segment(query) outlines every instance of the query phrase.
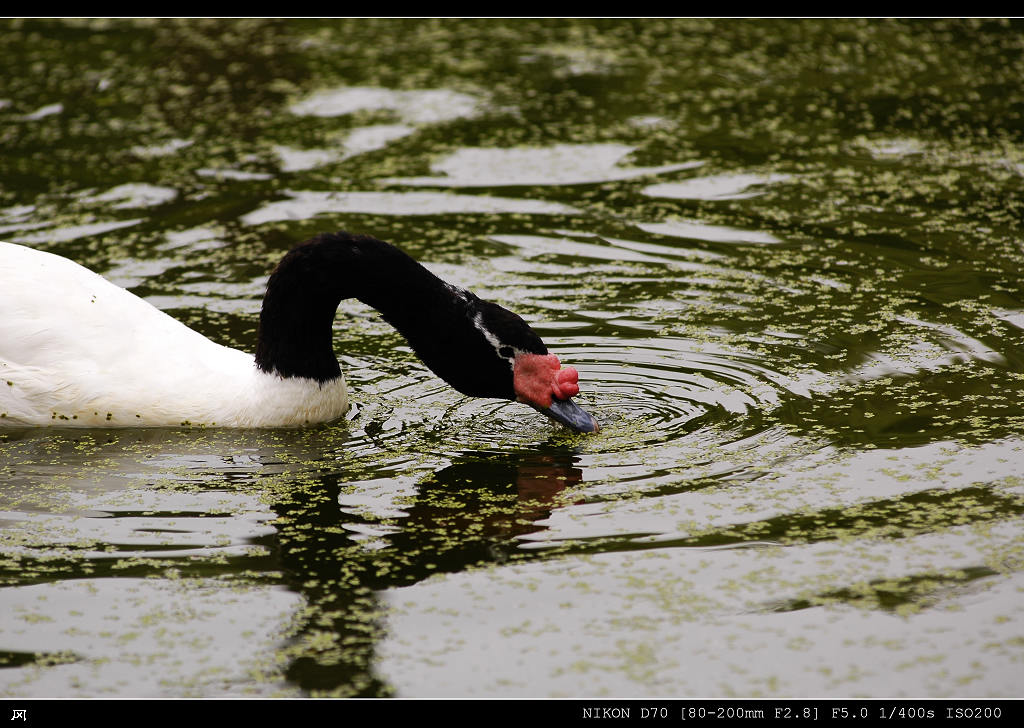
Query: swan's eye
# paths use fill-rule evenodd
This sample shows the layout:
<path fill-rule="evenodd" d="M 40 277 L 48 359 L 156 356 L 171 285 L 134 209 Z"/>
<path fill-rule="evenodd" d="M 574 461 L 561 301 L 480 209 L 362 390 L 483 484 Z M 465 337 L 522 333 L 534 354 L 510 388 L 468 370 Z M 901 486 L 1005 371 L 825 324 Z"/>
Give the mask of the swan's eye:
<path fill-rule="evenodd" d="M 512 348 L 508 346 L 501 346 L 498 351 L 499 355 L 505 358 L 511 359 L 514 355 L 514 352 Z"/>

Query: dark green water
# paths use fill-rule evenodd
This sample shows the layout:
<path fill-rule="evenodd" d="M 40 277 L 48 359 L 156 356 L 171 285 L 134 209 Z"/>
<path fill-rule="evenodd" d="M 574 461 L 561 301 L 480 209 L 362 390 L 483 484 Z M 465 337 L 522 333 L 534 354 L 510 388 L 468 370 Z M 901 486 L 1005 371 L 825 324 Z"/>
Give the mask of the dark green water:
<path fill-rule="evenodd" d="M 310 429 L 273 431 L 0 429 L 0 694 L 11 696 L 938 696 L 1019 696 L 1024 674 L 1024 284 L 1024 24 L 999 21 L 553 21 L 3 21 L 0 25 L 0 238 L 56 252 L 91 267 L 219 342 L 251 350 L 266 272 L 292 244 L 324 229 L 368 232 L 402 247 L 443 277 L 519 312 L 581 376 L 582 399 L 604 426 L 598 437 L 569 436 L 519 404 L 463 398 L 432 376 L 372 310 L 344 301 L 335 340 L 356 406 L 344 421 Z"/>

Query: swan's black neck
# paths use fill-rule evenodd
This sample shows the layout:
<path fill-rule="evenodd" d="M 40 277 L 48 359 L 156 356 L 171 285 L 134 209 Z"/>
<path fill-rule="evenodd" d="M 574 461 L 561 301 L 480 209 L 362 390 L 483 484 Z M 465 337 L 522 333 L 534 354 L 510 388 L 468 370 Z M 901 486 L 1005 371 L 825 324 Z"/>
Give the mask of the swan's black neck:
<path fill-rule="evenodd" d="M 332 345 L 332 324 L 340 300 L 354 297 L 374 308 L 405 337 L 416 353 L 432 370 L 459 391 L 474 396 L 514 399 L 511 362 L 514 350 L 543 354 L 548 352 L 542 341 L 519 316 L 466 291 L 450 286 L 397 248 L 372 237 L 342 233 L 322 234 L 291 249 L 271 274 L 260 317 L 256 362 L 260 370 L 286 377 L 305 377 L 324 383 L 342 376 Z"/>

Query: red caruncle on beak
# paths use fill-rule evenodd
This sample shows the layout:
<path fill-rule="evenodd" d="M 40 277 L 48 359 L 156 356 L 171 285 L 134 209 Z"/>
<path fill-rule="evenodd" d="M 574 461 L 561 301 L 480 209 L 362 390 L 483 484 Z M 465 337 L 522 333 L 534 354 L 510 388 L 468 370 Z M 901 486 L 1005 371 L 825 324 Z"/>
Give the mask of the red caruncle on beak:
<path fill-rule="evenodd" d="M 564 400 L 579 394 L 578 380 L 579 376 L 577 370 L 571 367 L 562 368 L 557 355 L 519 354 L 515 358 L 513 374 L 514 380 L 514 390 L 519 401 L 539 407 L 550 408 L 553 398 Z"/>

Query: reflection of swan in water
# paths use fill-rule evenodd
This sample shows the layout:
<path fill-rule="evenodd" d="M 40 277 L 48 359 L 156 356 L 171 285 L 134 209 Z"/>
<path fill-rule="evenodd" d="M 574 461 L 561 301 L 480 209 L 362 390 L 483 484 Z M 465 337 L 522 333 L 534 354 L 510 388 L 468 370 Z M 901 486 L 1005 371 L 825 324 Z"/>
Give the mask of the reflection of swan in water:
<path fill-rule="evenodd" d="M 404 515 L 397 518 L 365 516 L 363 507 L 349 512 L 340 493 L 351 485 L 341 475 L 323 474 L 315 485 L 274 506 L 279 516 L 276 553 L 289 586 L 304 596 L 307 606 L 294 643 L 304 645 L 301 655 L 291 661 L 286 676 L 305 690 L 339 691 L 346 695 L 378 696 L 387 692 L 373 671 L 376 644 L 386 627 L 380 623 L 382 604 L 379 591 L 410 585 L 440 573 L 457 573 L 473 566 L 505 561 L 512 554 L 533 559 L 541 553 L 516 549 L 516 537 L 545 529 L 541 524 L 559 504 L 561 491 L 582 482 L 582 473 L 571 453 L 498 454 L 482 452 L 467 454 L 421 481 L 408 505 L 401 505 Z M 353 533 L 380 533 L 370 544 L 354 539 Z M 317 638 L 327 632 L 335 636 L 329 643 Z"/>
<path fill-rule="evenodd" d="M 300 559 L 303 564 L 292 569 L 295 573 L 317 572 L 330 583 L 341 573 L 351 574 L 362 585 L 377 589 L 413 583 L 439 572 L 458 572 L 469 566 L 504 559 L 503 553 L 516 551 L 515 538 L 545 529 L 541 524 L 561 503 L 561 492 L 582 482 L 582 471 L 573 465 L 573 454 L 504 455 L 485 452 L 466 456 L 422 480 L 409 500 L 398 505 L 402 514 L 396 518 L 367 514 L 365 508 L 347 508 L 341 490 L 342 475 L 321 475 L 315 494 L 304 490 L 302 499 L 289 500 L 274 507 L 288 524 L 296 524 L 299 534 L 314 530 L 319 536 L 310 542 L 300 538 L 289 544 L 290 527 L 281 532 L 283 560 Z M 370 544 L 353 539 L 352 533 L 376 533 Z"/>
<path fill-rule="evenodd" d="M 441 280 L 397 248 L 365 235 L 321 234 L 289 251 L 271 274 L 262 308 L 255 356 L 214 343 L 129 292 L 65 258 L 18 245 L 0 242 L 0 380 L 0 425 L 103 427 L 176 426 L 188 423 L 229 427 L 265 427 L 299 425 L 335 420 L 349 408 L 345 382 L 332 346 L 334 314 L 341 300 L 355 297 L 379 311 L 406 339 L 425 364 L 457 390 L 470 396 L 518 400 L 579 431 L 596 432 L 597 422 L 569 399 L 579 392 L 576 370 L 561 367 L 536 333 L 518 315 Z"/>
<path fill-rule="evenodd" d="M 367 516 L 365 508 L 348 509 L 344 496 L 351 488 L 349 461 L 324 457 L 322 430 L 186 430 L 176 429 L 98 430 L 49 430 L 32 428 L 4 431 L 5 497 L 26 497 L 38 511 L 41 496 L 52 497 L 59 539 L 81 527 L 83 536 L 118 546 L 117 552 L 75 553 L 87 572 L 55 560 L 54 579 L 101 573 L 122 558 L 135 557 L 132 574 L 162 576 L 170 563 L 187 576 L 262 574 L 261 581 L 283 585 L 302 596 L 307 608 L 296 614 L 296 638 L 286 650 L 289 679 L 306 690 L 340 690 L 345 694 L 380 695 L 388 689 L 374 678 L 373 659 L 382 628 L 373 624 L 382 605 L 378 591 L 415 583 L 441 572 L 459 572 L 476 565 L 505 561 L 511 553 L 528 560 L 543 555 L 517 547 L 519 536 L 544 530 L 543 522 L 562 501 L 562 491 L 583 481 L 573 454 L 556 451 L 503 454 L 483 451 L 463 454 L 448 466 L 425 476 L 406 501 L 395 504 L 402 511 Z M 318 652 L 324 633 L 338 636 Z M 349 451 L 344 438 L 333 444 L 338 453 Z M 358 541 L 357 533 L 374 533 L 373 542 Z M 260 501 L 262 493 L 273 494 L 272 506 Z M 54 487 L 54 470 L 66 475 Z M 168 552 L 168 541 L 179 547 Z"/>

